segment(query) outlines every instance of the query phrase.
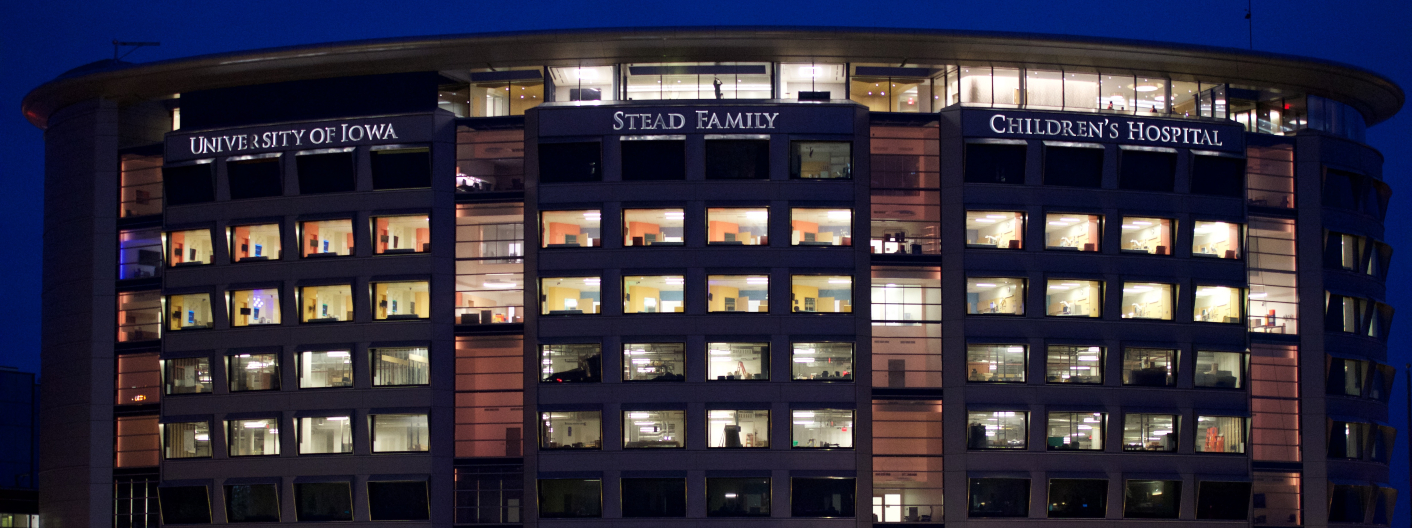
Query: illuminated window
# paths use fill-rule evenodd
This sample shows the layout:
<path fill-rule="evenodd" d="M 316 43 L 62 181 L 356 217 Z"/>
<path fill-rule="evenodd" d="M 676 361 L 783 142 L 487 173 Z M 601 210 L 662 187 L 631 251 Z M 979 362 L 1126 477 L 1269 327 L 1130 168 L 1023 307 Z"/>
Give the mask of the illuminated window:
<path fill-rule="evenodd" d="M 852 343 L 801 343 L 793 343 L 793 380 L 798 381 L 853 381 L 854 348 Z"/>
<path fill-rule="evenodd" d="M 684 211 L 680 209 L 624 209 L 623 214 L 624 247 L 663 246 L 683 246 L 683 235 Z"/>
<path fill-rule="evenodd" d="M 602 381 L 602 361 L 601 346 L 597 344 L 541 344 L 541 381 L 557 383 L 591 382 L 596 383 Z"/>
<path fill-rule="evenodd" d="M 167 297 L 166 303 L 169 316 L 167 329 L 173 331 L 204 329 L 212 328 L 213 324 L 212 310 L 209 294 L 195 294 L 171 295 Z"/>
<path fill-rule="evenodd" d="M 406 215 L 404 216 L 394 216 L 372 217 L 374 244 L 374 254 L 382 255 L 387 254 L 422 253 L 430 251 L 429 215 Z"/>
<path fill-rule="evenodd" d="M 353 446 L 351 420 L 349 416 L 297 417 L 295 421 L 298 437 L 299 455 L 316 454 L 345 454 L 352 453 Z"/>
<path fill-rule="evenodd" d="M 370 416 L 372 438 L 372 453 L 423 452 L 430 450 L 429 439 L 428 414 L 375 414 Z"/>
<path fill-rule="evenodd" d="M 1101 251 L 1102 228 L 1102 217 L 1098 215 L 1072 214 L 1046 214 L 1046 249 L 1089 252 L 1096 252 Z"/>
<path fill-rule="evenodd" d="M 164 455 L 166 459 L 197 458 L 207 458 L 211 457 L 210 427 L 208 422 L 178 422 L 162 424 L 164 439 Z"/>
<path fill-rule="evenodd" d="M 540 278 L 540 297 L 541 315 L 574 315 L 597 314 L 601 312 L 601 299 L 600 295 L 601 277 L 561 277 L 549 278 Z"/>
<path fill-rule="evenodd" d="M 372 282 L 374 320 L 394 320 L 425 319 L 429 318 L 429 284 L 425 281 L 407 281 L 403 282 Z"/>
<path fill-rule="evenodd" d="M 231 327 L 238 327 L 264 325 L 279 325 L 281 321 L 279 291 L 276 287 L 271 289 L 239 290 L 229 292 L 230 303 Z"/>
<path fill-rule="evenodd" d="M 165 236 L 169 267 L 178 267 L 211 264 L 213 257 L 213 244 L 210 230 L 204 229 L 167 232 Z"/>
<path fill-rule="evenodd" d="M 661 411 L 622 411 L 623 435 L 623 449 L 680 448 L 685 447 L 686 441 L 685 410 L 663 410 Z"/>
<path fill-rule="evenodd" d="M 707 208 L 707 222 L 708 226 L 707 245 L 768 245 L 768 227 L 769 207 L 757 208 Z"/>
<path fill-rule="evenodd" d="M 1177 364 L 1177 351 L 1171 349 L 1125 348 L 1123 359 L 1123 385 L 1129 385 L 1167 387 L 1176 386 Z"/>
<path fill-rule="evenodd" d="M 769 410 L 707 410 L 707 422 L 708 448 L 769 448 Z"/>
<path fill-rule="evenodd" d="M 792 302 L 791 313 L 828 313 L 839 314 L 852 312 L 852 277 L 847 275 L 834 276 L 822 275 L 792 275 Z"/>
<path fill-rule="evenodd" d="M 1024 212 L 1012 211 L 966 211 L 965 232 L 967 248 L 988 249 L 1023 249 L 1023 245 L 1026 216 Z"/>
<path fill-rule="evenodd" d="M 1174 299 L 1173 294 L 1175 288 L 1172 284 L 1124 282 L 1121 305 L 1122 313 L 1121 317 L 1125 319 L 1139 319 L 1172 320 Z"/>
<path fill-rule="evenodd" d="M 1134 451 L 1176 452 L 1178 443 L 1178 432 L 1177 428 L 1178 416 L 1166 414 L 1128 414 L 1124 416 L 1123 433 L 1123 451 Z"/>
<path fill-rule="evenodd" d="M 1103 283 L 1099 281 L 1050 279 L 1046 291 L 1046 312 L 1047 316 L 1066 317 L 1083 317 L 1094 318 L 1101 317 L 1103 301 Z"/>
<path fill-rule="evenodd" d="M 854 447 L 854 411 L 850 409 L 814 409 L 810 410 L 796 409 L 791 411 L 791 433 L 792 449 L 819 449 L 832 448 L 850 449 Z"/>
<path fill-rule="evenodd" d="M 1122 217 L 1120 247 L 1121 251 L 1125 253 L 1138 253 L 1160 255 L 1172 255 L 1174 250 L 1173 239 L 1175 221 L 1167 218 L 1135 217 Z"/>
<path fill-rule="evenodd" d="M 301 255 L 306 257 L 348 256 L 352 254 L 355 245 L 351 219 L 339 219 L 322 221 L 307 221 L 301 223 Z"/>
<path fill-rule="evenodd" d="M 769 275 L 711 275 L 707 277 L 708 291 L 707 295 L 708 312 L 732 312 L 765 313 L 769 312 L 768 293 Z"/>
<path fill-rule="evenodd" d="M 1220 286 L 1200 286 L 1196 286 L 1193 319 L 1197 322 L 1206 322 L 1230 324 L 1241 324 L 1244 319 L 1243 313 L 1246 305 L 1245 289 Z"/>
<path fill-rule="evenodd" d="M 791 246 L 851 246 L 853 213 L 851 209 L 792 208 L 791 213 Z"/>
<path fill-rule="evenodd" d="M 968 382 L 993 383 L 1024 383 L 1026 379 L 1026 346 L 1015 344 L 969 344 L 967 348 L 967 378 Z"/>
<path fill-rule="evenodd" d="M 1103 384 L 1104 348 L 1094 346 L 1048 345 L 1047 349 L 1046 366 L 1046 383 Z"/>
<path fill-rule="evenodd" d="M 227 228 L 227 234 L 232 262 L 247 262 L 273 260 L 280 260 L 282 253 L 281 249 L 280 224 L 270 224 L 232 226 Z"/>
<path fill-rule="evenodd" d="M 351 352 L 347 350 L 330 350 L 328 351 L 303 351 L 296 355 L 296 368 L 299 374 L 299 385 L 300 389 L 315 388 L 353 387 L 353 369 L 351 361 Z"/>
<path fill-rule="evenodd" d="M 662 313 L 684 313 L 684 276 L 623 276 L 623 314 Z"/>
<path fill-rule="evenodd" d="M 1194 257 L 1237 259 L 1241 257 L 1242 249 L 1241 244 L 1243 228 L 1241 224 L 1221 222 L 1195 221 L 1193 229 L 1194 230 L 1192 253 Z"/>
<path fill-rule="evenodd" d="M 281 383 L 278 355 L 273 353 L 263 354 L 243 354 L 227 357 L 227 371 L 229 379 L 229 390 L 233 392 L 246 391 L 279 390 Z"/>
<path fill-rule="evenodd" d="M 1027 448 L 1027 421 L 1028 413 L 1023 411 L 1000 411 L 986 412 L 968 411 L 967 416 L 968 425 L 967 432 L 967 448 L 973 450 L 996 449 L 1008 449 L 1023 450 Z"/>
<path fill-rule="evenodd" d="M 229 444 L 229 456 L 233 457 L 248 456 L 276 456 L 280 454 L 279 422 L 278 418 L 227 421 L 227 440 Z"/>
<path fill-rule="evenodd" d="M 707 343 L 707 381 L 719 381 L 752 380 L 767 381 L 769 377 L 770 351 L 769 343 L 721 343 Z"/>
<path fill-rule="evenodd" d="M 685 381 L 685 345 L 681 343 L 623 343 L 623 381 Z"/>
<path fill-rule="evenodd" d="M 601 247 L 602 243 L 600 227 L 602 213 L 598 210 L 576 210 L 574 211 L 544 211 L 540 212 L 541 224 L 540 238 L 542 248 L 564 248 Z"/>
<path fill-rule="evenodd" d="M 301 322 L 310 323 L 319 323 L 349 321 L 353 320 L 352 286 L 347 284 L 337 284 L 324 286 L 307 286 L 300 288 L 301 303 L 303 307 L 301 314 Z"/>
<path fill-rule="evenodd" d="M 975 315 L 1024 315 L 1026 280 L 1019 278 L 978 278 L 968 277 L 966 285 L 967 313 Z"/>
<path fill-rule="evenodd" d="M 1196 442 L 1195 451 L 1199 453 L 1246 453 L 1245 437 L 1248 419 L 1241 417 L 1219 416 L 1208 416 L 1198 415 L 1196 425 Z"/>
<path fill-rule="evenodd" d="M 540 448 L 545 450 L 568 449 L 602 449 L 602 416 L 600 411 L 582 411 L 564 412 L 540 412 Z"/>

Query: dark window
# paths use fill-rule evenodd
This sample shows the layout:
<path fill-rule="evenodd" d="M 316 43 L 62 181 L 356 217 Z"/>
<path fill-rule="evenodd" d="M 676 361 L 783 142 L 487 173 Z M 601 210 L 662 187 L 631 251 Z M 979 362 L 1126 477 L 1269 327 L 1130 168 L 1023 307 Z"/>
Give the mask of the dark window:
<path fill-rule="evenodd" d="M 233 161 L 227 161 L 227 177 L 230 189 L 230 199 L 243 199 L 281 196 L 283 191 L 280 167 L 280 158 L 265 158 L 261 159 Z"/>
<path fill-rule="evenodd" d="M 1150 481 L 1132 480 L 1127 482 L 1124 500 L 1124 518 L 1178 518 L 1181 498 L 1181 481 Z"/>
<path fill-rule="evenodd" d="M 996 144 L 966 144 L 964 178 L 966 183 L 995 183 L 1024 184 L 1026 145 Z"/>
<path fill-rule="evenodd" d="M 1082 148 L 1046 147 L 1044 163 L 1044 185 L 1053 185 L 1097 188 L 1101 186 L 1104 152 L 1103 148 Z"/>
<path fill-rule="evenodd" d="M 455 512 L 454 523 L 459 524 L 492 524 L 521 522 L 524 500 L 523 464 L 496 464 L 493 459 L 481 459 L 489 463 L 474 465 L 456 465 L 455 470 Z"/>
<path fill-rule="evenodd" d="M 1249 511 L 1252 484 L 1248 482 L 1215 482 L 1207 481 L 1199 483 L 1197 502 L 1197 519 L 1229 520 L 1247 520 Z"/>
<path fill-rule="evenodd" d="M 622 478 L 621 482 L 622 502 L 622 517 L 686 517 L 686 484 L 684 478 Z"/>
<path fill-rule="evenodd" d="M 793 478 L 791 490 L 792 517 L 855 517 L 855 478 Z"/>
<path fill-rule="evenodd" d="M 1329 512 L 1329 522 L 1336 522 L 1360 523 L 1364 522 L 1368 496 L 1368 487 L 1351 485 L 1334 485 L 1333 487 Z"/>
<path fill-rule="evenodd" d="M 706 478 L 707 517 L 768 517 L 770 513 L 770 478 Z"/>
<path fill-rule="evenodd" d="M 1246 166 L 1246 159 L 1195 155 L 1192 158 L 1191 183 L 1191 193 L 1196 194 L 1235 197 L 1243 197 L 1246 186 L 1245 170 Z"/>
<path fill-rule="evenodd" d="M 184 487 L 162 487 L 158 489 L 163 524 L 207 524 L 211 523 L 209 496 L 206 486 L 186 486 Z"/>
<path fill-rule="evenodd" d="M 296 160 L 300 194 L 313 194 L 354 191 L 356 174 L 353 151 L 321 154 L 296 155 Z"/>
<path fill-rule="evenodd" d="M 1093 479 L 1051 479 L 1047 509 L 1049 518 L 1103 518 L 1106 514 L 1106 504 L 1108 481 Z"/>
<path fill-rule="evenodd" d="M 627 181 L 660 180 L 685 180 L 685 141 L 673 140 L 621 141 L 622 171 L 622 180 Z"/>
<path fill-rule="evenodd" d="M 798 141 L 791 143 L 791 179 L 844 179 L 851 178 L 852 163 L 850 142 Z"/>
<path fill-rule="evenodd" d="M 417 148 L 377 150 L 370 152 L 373 183 L 373 189 L 425 188 L 431 186 L 431 153 L 428 147 Z"/>
<path fill-rule="evenodd" d="M 330 483 L 295 483 L 296 519 L 301 522 L 318 521 L 353 521 L 351 487 L 348 482 L 334 482 Z"/>
<path fill-rule="evenodd" d="M 1358 210 L 1358 194 L 1356 184 L 1360 183 L 1361 177 L 1350 173 L 1332 170 L 1328 170 L 1324 178 L 1322 205 L 1347 210 Z M 173 203 L 169 197 L 169 204 Z"/>
<path fill-rule="evenodd" d="M 602 181 L 600 144 L 592 141 L 582 143 L 551 143 L 539 145 L 539 181 L 546 183 L 564 183 Z"/>
<path fill-rule="evenodd" d="M 1122 150 L 1120 154 L 1119 188 L 1127 190 L 1172 192 L 1174 188 L 1176 154 L 1168 152 L 1133 150 Z"/>
<path fill-rule="evenodd" d="M 539 518 L 594 518 L 601 517 L 601 479 L 544 479 L 539 481 Z"/>
<path fill-rule="evenodd" d="M 977 518 L 986 517 L 1028 517 L 1030 483 L 1030 479 L 1000 478 L 972 478 L 969 487 L 969 517 Z"/>
<path fill-rule="evenodd" d="M 164 168 L 163 173 L 164 194 L 169 206 L 183 205 L 210 202 L 214 201 L 214 182 L 213 163 L 198 164 Z"/>
<path fill-rule="evenodd" d="M 243 522 L 279 522 L 278 487 L 273 484 L 256 484 L 252 485 L 225 485 L 227 521 L 232 523 Z"/>
<path fill-rule="evenodd" d="M 705 153 L 705 179 L 769 179 L 769 140 L 713 140 L 706 142 Z"/>
<path fill-rule="evenodd" d="M 426 481 L 412 481 L 410 482 L 368 482 L 368 494 L 370 516 L 372 521 L 395 520 L 429 520 L 429 502 Z"/>

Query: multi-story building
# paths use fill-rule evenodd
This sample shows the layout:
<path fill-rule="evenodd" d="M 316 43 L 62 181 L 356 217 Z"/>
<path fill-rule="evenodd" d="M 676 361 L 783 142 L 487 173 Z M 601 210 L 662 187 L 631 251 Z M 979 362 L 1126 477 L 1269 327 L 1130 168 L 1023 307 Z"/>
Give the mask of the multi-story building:
<path fill-rule="evenodd" d="M 1376 73 L 1320 60 L 1216 48 L 1040 35 L 804 28 L 676 28 L 522 33 L 367 41 L 231 53 L 138 65 L 105 61 L 77 69 L 33 90 L 23 111 L 47 136 L 44 326 L 45 418 L 40 516 L 54 527 L 346 521 L 362 526 L 544 525 L 851 526 L 898 523 L 960 527 L 1071 519 L 1073 524 L 1314 526 L 1388 523 L 1396 494 L 1388 482 L 1391 307 L 1382 302 L 1391 249 L 1381 241 L 1389 187 L 1363 132 L 1401 109 L 1404 91 Z"/>

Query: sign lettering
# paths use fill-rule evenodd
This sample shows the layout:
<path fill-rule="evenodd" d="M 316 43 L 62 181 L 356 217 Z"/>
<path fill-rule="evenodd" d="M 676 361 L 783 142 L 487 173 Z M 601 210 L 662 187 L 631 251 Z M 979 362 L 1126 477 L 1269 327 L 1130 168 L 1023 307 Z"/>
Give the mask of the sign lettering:
<path fill-rule="evenodd" d="M 1096 118 L 1055 118 L 1009 117 L 1005 114 L 995 113 L 987 121 L 990 132 L 1000 135 L 1045 136 L 1062 138 L 1099 139 L 1216 147 L 1226 146 L 1219 129 L 1207 127 L 1180 126 L 1170 121 L 1147 122 L 1139 120 Z"/>
<path fill-rule="evenodd" d="M 204 155 L 289 147 L 323 146 L 372 140 L 390 140 L 399 139 L 392 123 L 362 124 L 352 125 L 345 123 L 338 126 L 330 126 L 214 136 L 196 135 L 188 138 L 189 155 Z"/>
<path fill-rule="evenodd" d="M 647 130 L 681 130 L 687 127 L 688 123 L 694 124 L 694 130 L 733 129 L 775 129 L 775 122 L 780 114 L 764 112 L 718 112 L 706 110 L 696 110 L 690 121 L 685 114 L 675 113 L 629 113 L 618 111 L 613 114 L 613 131 L 628 130 L 632 131 Z"/>

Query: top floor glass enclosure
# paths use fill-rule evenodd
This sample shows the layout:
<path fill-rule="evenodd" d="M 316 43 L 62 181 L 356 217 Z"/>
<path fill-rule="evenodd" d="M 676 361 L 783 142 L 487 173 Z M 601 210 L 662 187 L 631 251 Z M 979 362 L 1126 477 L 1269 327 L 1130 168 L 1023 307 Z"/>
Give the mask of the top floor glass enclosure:
<path fill-rule="evenodd" d="M 494 117 L 519 114 L 544 102 L 691 100 L 776 100 L 791 101 L 852 100 L 876 112 L 927 113 L 954 106 L 1102 113 L 1173 118 L 1234 120 L 1251 132 L 1282 135 L 1303 129 L 1316 129 L 1363 142 L 1366 124 L 1362 115 L 1348 105 L 1319 96 L 1274 86 L 1245 86 L 1158 72 L 1112 71 L 1062 66 L 1026 67 L 996 64 L 898 64 L 813 61 L 809 62 L 677 62 L 537 67 L 531 66 L 441 73 L 460 82 L 441 85 L 441 107 L 461 117 Z"/>

